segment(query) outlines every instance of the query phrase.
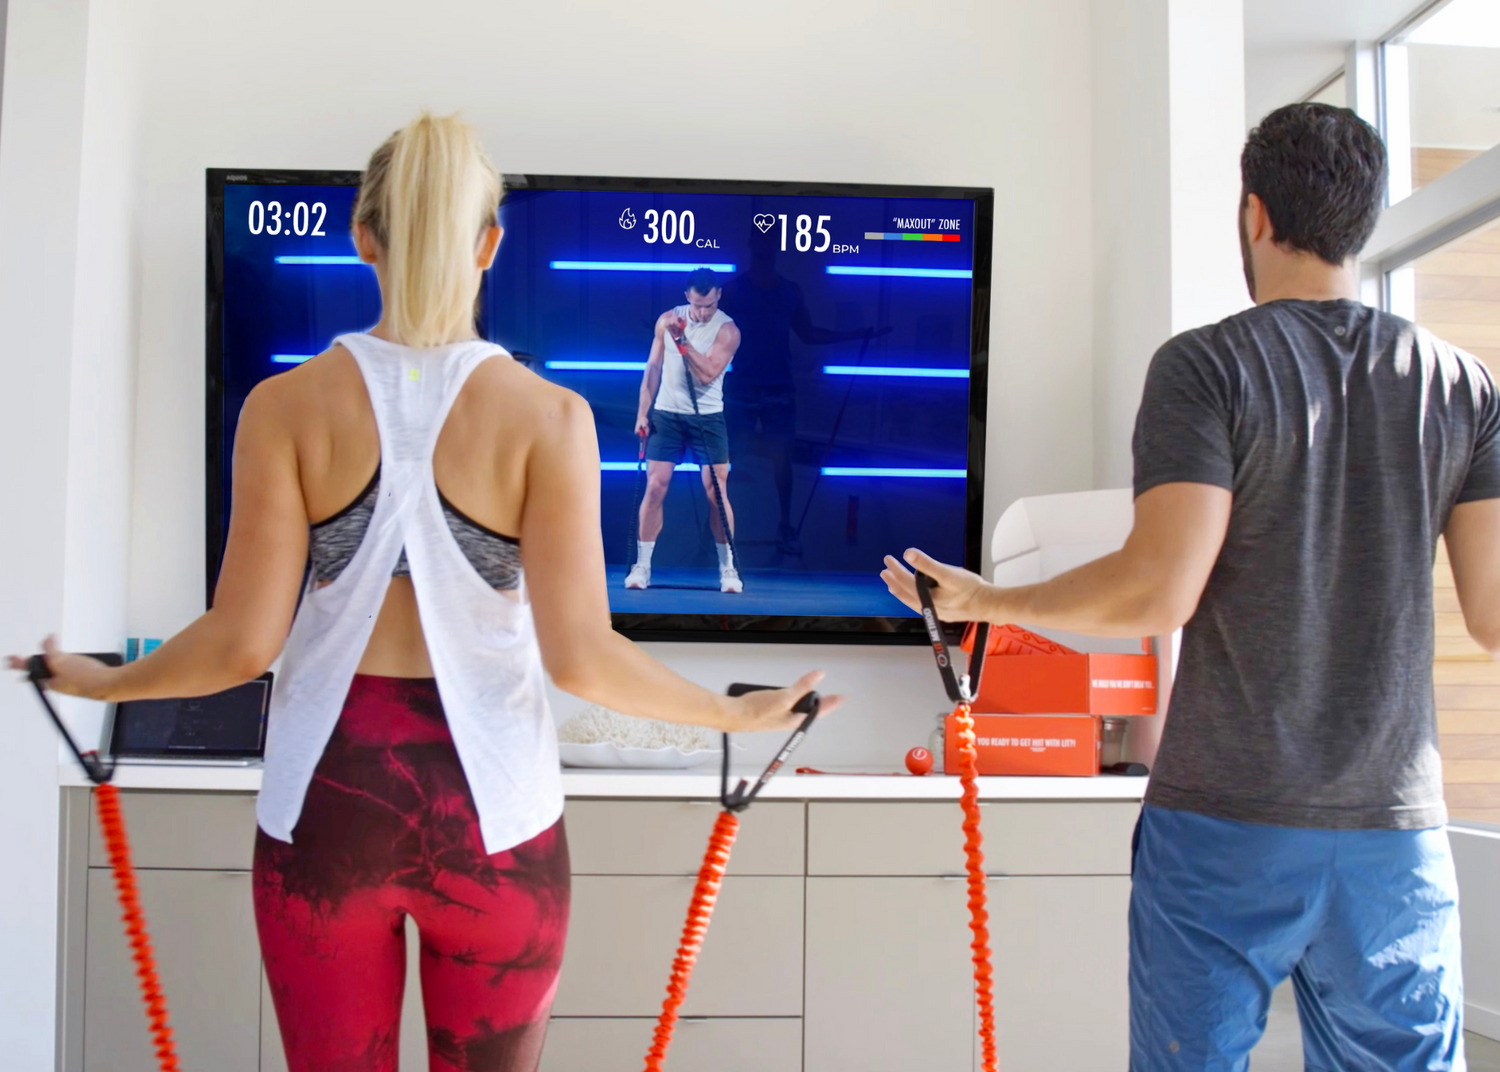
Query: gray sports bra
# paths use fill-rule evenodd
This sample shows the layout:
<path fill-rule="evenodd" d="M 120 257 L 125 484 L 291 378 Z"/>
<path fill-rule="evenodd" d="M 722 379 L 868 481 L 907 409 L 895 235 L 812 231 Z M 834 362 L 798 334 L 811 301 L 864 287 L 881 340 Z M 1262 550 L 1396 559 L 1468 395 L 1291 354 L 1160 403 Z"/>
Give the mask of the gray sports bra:
<path fill-rule="evenodd" d="M 314 584 L 324 584 L 336 580 L 353 558 L 368 529 L 379 495 L 380 471 L 379 466 L 367 487 L 348 506 L 329 518 L 310 526 L 309 558 L 311 579 Z M 498 590 L 517 590 L 520 586 L 522 569 L 519 539 L 494 532 L 467 517 L 439 493 L 442 509 L 450 531 L 466 558 L 486 583 Z M 391 576 L 410 576 L 410 569 L 404 549 Z"/>

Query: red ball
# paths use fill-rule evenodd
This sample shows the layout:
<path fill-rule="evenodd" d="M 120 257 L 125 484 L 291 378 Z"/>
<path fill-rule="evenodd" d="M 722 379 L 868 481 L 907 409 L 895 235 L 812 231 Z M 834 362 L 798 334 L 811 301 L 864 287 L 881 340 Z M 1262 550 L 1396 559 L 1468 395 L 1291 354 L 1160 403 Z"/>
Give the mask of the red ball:
<path fill-rule="evenodd" d="M 933 768 L 933 755 L 924 747 L 915 747 L 906 754 L 905 764 L 909 772 L 914 775 L 921 776 L 930 773 Z"/>

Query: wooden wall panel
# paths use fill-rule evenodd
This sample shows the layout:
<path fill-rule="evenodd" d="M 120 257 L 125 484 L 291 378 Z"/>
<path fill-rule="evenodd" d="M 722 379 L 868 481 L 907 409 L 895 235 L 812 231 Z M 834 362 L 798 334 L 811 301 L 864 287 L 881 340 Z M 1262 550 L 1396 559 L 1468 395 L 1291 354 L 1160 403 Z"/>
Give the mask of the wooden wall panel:
<path fill-rule="evenodd" d="M 1431 182 L 1478 155 L 1477 150 L 1415 147 L 1413 151 L 1413 161 L 1412 172 L 1413 188 L 1419 188 Z"/>
<path fill-rule="evenodd" d="M 1442 541 L 1434 568 L 1435 694 L 1447 800 L 1451 817 L 1500 824 L 1500 666 L 1468 636 Z M 1471 352 L 1496 373 L 1500 373 L 1500 227 L 1492 223 L 1415 262 L 1416 321 L 1451 343 Z M 1442 176 L 1478 154 L 1467 150 L 1417 149 L 1414 153 L 1413 181 L 1420 186 Z"/>

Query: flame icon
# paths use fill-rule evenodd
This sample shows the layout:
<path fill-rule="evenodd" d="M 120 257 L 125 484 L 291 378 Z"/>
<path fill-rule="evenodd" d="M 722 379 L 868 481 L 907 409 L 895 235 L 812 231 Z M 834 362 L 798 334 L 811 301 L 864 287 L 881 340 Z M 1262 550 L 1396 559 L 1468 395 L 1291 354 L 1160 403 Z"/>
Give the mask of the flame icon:
<path fill-rule="evenodd" d="M 624 229 L 628 230 L 633 228 L 636 224 L 637 220 L 630 208 L 627 207 L 622 213 L 618 221 L 620 226 Z"/>

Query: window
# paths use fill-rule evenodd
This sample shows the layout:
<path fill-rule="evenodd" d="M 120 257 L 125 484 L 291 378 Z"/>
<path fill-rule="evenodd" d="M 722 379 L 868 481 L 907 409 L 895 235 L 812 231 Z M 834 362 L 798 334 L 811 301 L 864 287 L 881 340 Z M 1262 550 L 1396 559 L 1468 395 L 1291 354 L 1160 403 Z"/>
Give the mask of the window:
<path fill-rule="evenodd" d="M 1419 258 L 1388 273 L 1389 311 L 1417 322 L 1450 343 L 1474 354 L 1500 379 L 1500 220 L 1492 220 Z"/>
<path fill-rule="evenodd" d="M 1390 202 L 1395 203 L 1500 142 L 1500 4 L 1493 0 L 1449 0 L 1431 7 L 1427 13 L 1386 41 L 1380 51 L 1383 87 L 1384 125 L 1391 163 Z"/>
<path fill-rule="evenodd" d="M 1440 543 L 1434 575 L 1435 620 L 1434 679 L 1447 803 L 1453 821 L 1500 824 L 1500 665 L 1467 636 L 1444 546 Z M 1390 311 L 1414 320 L 1451 343 L 1475 354 L 1500 378 L 1500 218 L 1480 226 L 1387 274 Z"/>

